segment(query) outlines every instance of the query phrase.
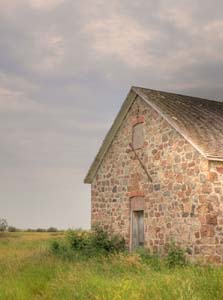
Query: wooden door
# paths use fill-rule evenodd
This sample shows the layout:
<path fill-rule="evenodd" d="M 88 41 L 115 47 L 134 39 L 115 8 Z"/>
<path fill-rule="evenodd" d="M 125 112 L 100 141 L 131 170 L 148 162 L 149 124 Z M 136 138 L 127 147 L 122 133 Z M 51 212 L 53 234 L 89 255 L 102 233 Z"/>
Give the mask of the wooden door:
<path fill-rule="evenodd" d="M 142 210 L 138 211 L 133 211 L 132 214 L 132 250 L 134 250 L 138 248 L 139 247 L 143 247 L 144 245 L 144 211 Z"/>

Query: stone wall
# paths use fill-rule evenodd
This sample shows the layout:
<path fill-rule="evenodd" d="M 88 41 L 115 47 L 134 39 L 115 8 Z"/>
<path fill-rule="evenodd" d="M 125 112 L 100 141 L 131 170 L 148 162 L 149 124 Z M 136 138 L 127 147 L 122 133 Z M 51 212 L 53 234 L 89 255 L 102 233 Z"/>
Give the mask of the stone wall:
<path fill-rule="evenodd" d="M 223 246 L 223 206 L 222 186 L 223 182 L 223 163 L 209 162 L 156 112 L 138 97 L 133 104 L 106 155 L 92 183 L 92 225 L 98 223 L 108 231 L 117 232 L 124 236 L 128 244 L 131 244 L 130 236 L 131 210 L 130 204 L 133 197 L 143 197 L 145 210 L 144 216 L 145 246 L 152 251 L 164 252 L 166 244 L 172 240 L 186 248 L 190 258 L 207 262 L 222 262 Z M 144 123 L 144 146 L 136 152 L 152 179 L 152 183 L 129 145 L 132 141 L 132 129 L 137 122 Z"/>

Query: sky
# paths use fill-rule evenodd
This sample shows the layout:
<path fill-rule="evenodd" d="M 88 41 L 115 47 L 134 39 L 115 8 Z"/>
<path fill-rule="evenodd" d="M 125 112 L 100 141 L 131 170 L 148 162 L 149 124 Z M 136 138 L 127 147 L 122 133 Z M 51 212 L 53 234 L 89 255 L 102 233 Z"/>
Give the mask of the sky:
<path fill-rule="evenodd" d="M 0 218 L 6 218 L 9 224 L 22 228 L 31 228 L 55 226 L 59 228 L 90 228 L 90 186 L 83 184 L 84 177 L 131 86 L 139 86 L 219 100 L 223 100 L 223 2 L 219 0 L 139 0 L 135 1 L 127 0 L 0 0 L 0 186 Z"/>

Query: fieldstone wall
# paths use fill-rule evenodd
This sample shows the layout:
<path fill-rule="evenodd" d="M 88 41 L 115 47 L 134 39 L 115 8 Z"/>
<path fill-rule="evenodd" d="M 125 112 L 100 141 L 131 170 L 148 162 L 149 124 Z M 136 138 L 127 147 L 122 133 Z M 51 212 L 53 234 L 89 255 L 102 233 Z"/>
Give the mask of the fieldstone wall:
<path fill-rule="evenodd" d="M 144 224 L 145 246 L 154 252 L 165 252 L 165 245 L 172 240 L 187 249 L 188 255 L 192 260 L 215 263 L 222 263 L 223 249 L 223 163 L 209 162 L 157 113 L 142 100 L 137 97 L 106 155 L 92 183 L 92 208 L 91 212 L 92 224 L 100 224 L 106 230 L 122 234 L 130 246 L 131 244 L 131 202 L 134 197 L 144 198 Z M 136 152 L 152 179 L 152 183 L 129 145 L 132 141 L 132 127 L 139 122 L 144 124 L 144 146 Z"/>

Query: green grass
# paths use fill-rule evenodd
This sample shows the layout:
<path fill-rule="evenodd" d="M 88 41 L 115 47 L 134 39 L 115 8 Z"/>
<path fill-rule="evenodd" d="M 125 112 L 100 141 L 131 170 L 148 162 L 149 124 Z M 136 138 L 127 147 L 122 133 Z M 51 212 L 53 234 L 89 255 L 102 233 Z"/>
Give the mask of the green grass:
<path fill-rule="evenodd" d="M 119 300 L 124 299 L 133 300 L 157 300 L 161 299 L 166 300 L 170 299 L 185 300 L 210 300 L 223 299 L 223 268 L 209 267 L 189 266 L 182 268 L 169 269 L 164 266 L 156 270 L 155 266 L 142 263 L 138 255 L 127 255 L 121 254 L 110 257 L 93 258 L 89 259 L 74 258 L 73 260 L 65 260 L 59 257 L 50 254 L 48 250 L 49 240 L 55 238 L 59 238 L 63 234 L 37 233 L 11 233 L 6 235 L 0 236 L 0 300 L 33 300 L 37 299 L 54 300 Z"/>

